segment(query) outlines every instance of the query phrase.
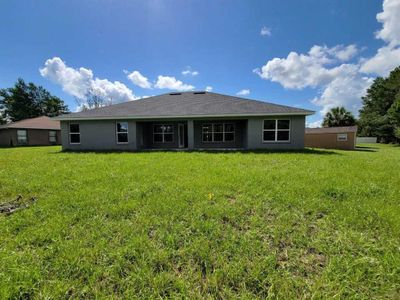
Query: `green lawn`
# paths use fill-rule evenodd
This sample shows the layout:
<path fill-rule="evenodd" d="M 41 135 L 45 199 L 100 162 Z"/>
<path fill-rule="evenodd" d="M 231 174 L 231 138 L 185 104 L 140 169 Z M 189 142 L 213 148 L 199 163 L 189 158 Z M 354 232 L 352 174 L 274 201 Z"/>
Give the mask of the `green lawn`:
<path fill-rule="evenodd" d="M 21 195 L 26 199 L 35 196 L 38 200 L 32 206 L 8 216 L 0 214 L 0 298 L 139 298 L 181 297 L 196 298 L 355 298 L 400 298 L 400 146 L 371 145 L 359 151 L 306 150 L 301 152 L 243 153 L 158 152 L 136 153 L 61 153 L 59 147 L 44 147 L 0 149 L 0 203 L 7 202 Z"/>

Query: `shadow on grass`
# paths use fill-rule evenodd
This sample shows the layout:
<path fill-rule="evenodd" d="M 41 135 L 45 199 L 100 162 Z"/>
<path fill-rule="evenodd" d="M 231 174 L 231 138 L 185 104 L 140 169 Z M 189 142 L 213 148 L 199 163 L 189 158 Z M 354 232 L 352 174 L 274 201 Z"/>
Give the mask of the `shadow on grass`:
<path fill-rule="evenodd" d="M 269 154 L 285 153 L 302 154 L 325 155 L 341 155 L 343 154 L 333 151 L 324 149 L 304 148 L 306 149 L 294 150 L 277 150 L 273 149 L 263 150 L 242 150 L 234 149 L 230 150 L 222 149 L 207 149 L 197 150 L 163 149 L 149 149 L 137 151 L 124 151 L 112 150 L 114 151 L 106 150 L 95 151 L 93 150 L 82 150 L 78 151 L 74 150 L 67 150 L 63 151 L 51 152 L 51 154 L 114 154 L 118 154 L 129 153 L 133 154 L 144 153 L 195 153 L 220 154 L 232 154 L 236 153 L 245 154 Z"/>
<path fill-rule="evenodd" d="M 354 151 L 369 152 L 377 152 L 379 148 L 375 147 L 358 146 L 357 146 L 356 147 L 354 150 L 350 150 L 350 151 Z"/>

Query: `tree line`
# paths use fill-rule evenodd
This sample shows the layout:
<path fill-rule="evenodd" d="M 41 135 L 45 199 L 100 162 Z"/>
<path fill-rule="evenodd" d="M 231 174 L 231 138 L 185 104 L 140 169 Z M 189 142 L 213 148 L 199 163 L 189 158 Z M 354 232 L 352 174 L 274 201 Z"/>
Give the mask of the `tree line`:
<path fill-rule="evenodd" d="M 19 78 L 13 87 L 0 89 L 0 124 L 19 121 L 24 119 L 42 116 L 47 116 L 52 117 L 67 113 L 69 112 L 68 106 L 59 98 L 53 95 L 41 86 L 37 86 L 31 82 L 27 84 L 23 79 Z"/>
<path fill-rule="evenodd" d="M 337 107 L 330 110 L 325 116 L 323 122 L 323 127 L 328 127 L 349 126 L 358 125 L 358 136 L 377 137 L 379 142 L 388 143 L 400 143 L 400 67 L 396 67 L 387 77 L 377 77 L 367 91 L 365 96 L 362 97 L 362 107 L 359 112 L 359 119 L 357 120 L 352 114 L 343 107 Z"/>

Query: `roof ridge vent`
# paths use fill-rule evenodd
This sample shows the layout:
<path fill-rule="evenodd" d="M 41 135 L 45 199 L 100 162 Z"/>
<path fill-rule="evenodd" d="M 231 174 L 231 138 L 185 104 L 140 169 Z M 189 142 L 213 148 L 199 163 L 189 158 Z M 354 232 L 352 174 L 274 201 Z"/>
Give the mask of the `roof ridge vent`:
<path fill-rule="evenodd" d="M 169 95 L 181 95 L 182 93 L 177 92 L 175 93 L 169 93 Z"/>
<path fill-rule="evenodd" d="M 199 91 L 197 92 L 193 92 L 193 94 L 196 94 L 194 95 L 199 94 L 206 94 L 206 92 L 204 91 Z"/>

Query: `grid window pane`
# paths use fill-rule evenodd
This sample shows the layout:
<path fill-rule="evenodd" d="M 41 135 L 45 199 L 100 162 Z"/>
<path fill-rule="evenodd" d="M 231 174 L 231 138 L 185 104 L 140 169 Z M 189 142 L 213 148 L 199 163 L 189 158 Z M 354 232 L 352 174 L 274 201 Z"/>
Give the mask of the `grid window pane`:
<path fill-rule="evenodd" d="M 276 120 L 264 120 L 264 129 L 274 130 L 276 127 Z"/>
<path fill-rule="evenodd" d="M 223 132 L 223 124 L 214 124 L 214 132 Z"/>
<path fill-rule="evenodd" d="M 163 140 L 163 135 L 161 134 L 154 134 L 154 142 L 162 142 Z"/>
<path fill-rule="evenodd" d="M 55 143 L 57 142 L 56 133 L 57 135 L 56 131 L 49 131 L 49 142 L 51 143 Z"/>
<path fill-rule="evenodd" d="M 234 133 L 225 133 L 225 142 L 230 142 L 234 141 Z"/>
<path fill-rule="evenodd" d="M 127 143 L 128 141 L 128 134 L 126 133 L 119 133 L 117 134 L 118 142 L 119 143 Z"/>
<path fill-rule="evenodd" d="M 171 124 L 157 124 L 159 125 L 154 125 L 153 128 L 154 142 L 161 143 L 169 142 L 173 142 L 173 140 L 174 126 Z"/>
<path fill-rule="evenodd" d="M 278 120 L 278 129 L 289 129 L 290 124 L 290 120 Z"/>
<path fill-rule="evenodd" d="M 225 132 L 233 132 L 235 131 L 235 127 L 234 124 L 224 124 L 225 128 Z"/>
<path fill-rule="evenodd" d="M 277 136 L 277 140 L 280 141 L 288 141 L 289 139 L 289 131 L 278 131 Z"/>
<path fill-rule="evenodd" d="M 212 132 L 212 124 L 204 124 L 203 126 L 202 124 L 202 129 L 203 133 L 207 133 Z"/>
<path fill-rule="evenodd" d="M 210 133 L 203 133 L 203 142 L 212 142 L 212 134 Z"/>
<path fill-rule="evenodd" d="M 223 133 L 214 133 L 214 142 L 222 142 L 223 140 Z"/>
<path fill-rule="evenodd" d="M 27 144 L 27 131 L 25 130 L 17 130 L 17 140 L 18 144 L 22 145 Z"/>
<path fill-rule="evenodd" d="M 70 124 L 70 133 L 79 133 L 80 131 L 79 124 Z"/>
<path fill-rule="evenodd" d="M 26 130 L 17 130 L 17 133 L 18 137 L 22 137 L 21 138 L 25 137 L 26 139 L 27 134 Z"/>
<path fill-rule="evenodd" d="M 163 131 L 163 129 L 162 125 L 154 125 L 153 128 L 153 132 L 156 133 L 162 133 Z"/>
<path fill-rule="evenodd" d="M 172 133 L 173 131 L 173 126 L 171 125 L 165 125 L 164 128 L 164 132 L 167 133 Z"/>
<path fill-rule="evenodd" d="M 275 141 L 275 131 L 264 131 L 263 133 L 263 137 L 264 141 Z"/>
<path fill-rule="evenodd" d="M 70 142 L 73 143 L 79 144 L 80 142 L 80 134 L 70 134 Z"/>
<path fill-rule="evenodd" d="M 119 133 L 128 132 L 128 123 L 126 122 L 120 122 L 118 123 L 117 124 L 117 132 Z"/>
<path fill-rule="evenodd" d="M 173 134 L 164 134 L 164 142 L 173 142 Z"/>

